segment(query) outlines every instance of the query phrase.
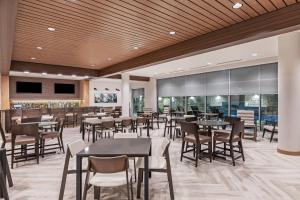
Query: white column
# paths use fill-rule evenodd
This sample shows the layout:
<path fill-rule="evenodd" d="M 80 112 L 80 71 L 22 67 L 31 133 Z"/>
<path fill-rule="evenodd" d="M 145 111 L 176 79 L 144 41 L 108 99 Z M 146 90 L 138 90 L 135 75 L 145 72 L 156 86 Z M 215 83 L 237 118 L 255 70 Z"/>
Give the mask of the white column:
<path fill-rule="evenodd" d="M 157 86 L 156 84 L 157 82 L 155 78 L 150 78 L 150 80 L 147 86 L 147 91 L 145 97 L 146 95 L 145 100 L 146 100 L 145 104 L 148 105 L 145 107 L 151 108 L 154 110 L 152 111 L 157 111 Z"/>
<path fill-rule="evenodd" d="M 129 74 L 123 73 L 122 76 L 122 116 L 129 116 L 130 106 L 131 108 L 130 101 L 131 97 L 130 93 L 130 87 Z"/>
<path fill-rule="evenodd" d="M 279 36 L 278 45 L 278 60 L 278 93 L 279 119 L 278 152 L 287 154 L 296 155 L 300 155 L 300 131 L 299 127 L 300 121 L 299 122 L 300 108 L 300 32 L 294 32 Z"/>

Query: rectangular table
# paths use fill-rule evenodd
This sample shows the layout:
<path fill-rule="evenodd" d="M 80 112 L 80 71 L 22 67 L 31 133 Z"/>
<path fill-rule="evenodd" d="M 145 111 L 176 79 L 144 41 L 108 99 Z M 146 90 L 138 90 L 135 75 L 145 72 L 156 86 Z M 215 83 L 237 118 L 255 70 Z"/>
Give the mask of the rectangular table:
<path fill-rule="evenodd" d="M 144 200 L 149 200 L 149 167 L 148 158 L 150 154 L 151 146 L 151 138 L 123 138 L 121 139 L 104 139 L 90 145 L 76 155 L 76 200 L 82 200 L 82 158 L 90 156 L 107 157 L 111 157 L 123 155 L 127 155 L 129 157 L 143 157 L 144 159 Z"/>

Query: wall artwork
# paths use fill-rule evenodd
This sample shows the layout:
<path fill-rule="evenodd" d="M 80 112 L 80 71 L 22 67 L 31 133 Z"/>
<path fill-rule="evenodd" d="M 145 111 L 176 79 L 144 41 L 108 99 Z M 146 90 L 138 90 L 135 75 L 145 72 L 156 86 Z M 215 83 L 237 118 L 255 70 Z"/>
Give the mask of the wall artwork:
<path fill-rule="evenodd" d="M 94 103 L 117 103 L 117 94 L 115 93 L 108 93 L 96 92 L 94 95 Z"/>

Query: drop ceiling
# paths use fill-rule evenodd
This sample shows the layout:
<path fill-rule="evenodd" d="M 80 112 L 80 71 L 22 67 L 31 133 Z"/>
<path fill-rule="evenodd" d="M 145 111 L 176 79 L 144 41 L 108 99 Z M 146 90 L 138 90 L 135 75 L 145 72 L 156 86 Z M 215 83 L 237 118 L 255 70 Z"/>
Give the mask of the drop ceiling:
<path fill-rule="evenodd" d="M 192 0 L 186 1 L 164 0 L 68 0 L 18 0 L 16 31 L 13 54 L 13 60 L 87 68 L 100 69 L 160 49 L 197 36 L 212 32 L 266 13 L 271 12 L 295 3 L 297 0 L 238 0 L 244 5 L 239 9 L 232 9 L 234 1 L 230 0 Z M 55 31 L 48 31 L 49 27 L 55 28 Z M 171 35 L 169 31 L 175 31 L 176 35 Z"/>

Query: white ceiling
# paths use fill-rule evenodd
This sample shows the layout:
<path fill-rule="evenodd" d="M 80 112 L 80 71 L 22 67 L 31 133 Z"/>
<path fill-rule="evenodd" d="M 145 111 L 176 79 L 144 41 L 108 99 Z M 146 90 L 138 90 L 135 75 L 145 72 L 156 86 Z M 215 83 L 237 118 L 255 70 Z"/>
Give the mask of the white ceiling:
<path fill-rule="evenodd" d="M 267 38 L 226 48 L 213 51 L 188 57 L 155 65 L 150 66 L 145 68 L 134 70 L 128 73 L 132 75 L 142 76 L 146 76 L 158 78 L 164 78 L 177 76 L 191 74 L 201 73 L 211 71 L 248 66 L 273 62 L 277 62 L 278 51 L 277 40 L 277 36 Z M 253 54 L 258 54 L 254 57 Z"/>

